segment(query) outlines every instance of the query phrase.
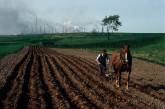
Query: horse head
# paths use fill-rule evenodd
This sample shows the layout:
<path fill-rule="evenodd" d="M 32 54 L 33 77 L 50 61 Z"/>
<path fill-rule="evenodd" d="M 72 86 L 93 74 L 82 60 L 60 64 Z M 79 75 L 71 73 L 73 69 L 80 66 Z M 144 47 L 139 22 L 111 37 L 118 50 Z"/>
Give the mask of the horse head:
<path fill-rule="evenodd" d="M 129 45 L 124 45 L 120 53 L 121 59 L 124 63 L 128 63 L 129 59 L 128 61 L 128 58 L 130 55 Z"/>

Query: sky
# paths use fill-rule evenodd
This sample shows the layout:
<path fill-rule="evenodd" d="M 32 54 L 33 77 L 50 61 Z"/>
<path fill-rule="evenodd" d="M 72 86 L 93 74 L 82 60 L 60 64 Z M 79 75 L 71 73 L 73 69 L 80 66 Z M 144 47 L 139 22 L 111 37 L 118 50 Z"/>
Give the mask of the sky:
<path fill-rule="evenodd" d="M 120 16 L 120 21 L 122 22 L 122 26 L 119 28 L 119 32 L 152 33 L 165 33 L 165 0 L 0 0 L 0 34 L 18 34 L 22 32 L 30 32 L 35 31 L 36 27 L 39 30 L 52 31 L 56 29 L 56 31 L 62 31 L 63 26 L 76 28 L 77 27 L 84 27 L 88 31 L 92 31 L 93 28 L 101 29 L 101 23 L 102 19 L 106 16 L 112 15 L 116 15 L 116 14 Z"/>

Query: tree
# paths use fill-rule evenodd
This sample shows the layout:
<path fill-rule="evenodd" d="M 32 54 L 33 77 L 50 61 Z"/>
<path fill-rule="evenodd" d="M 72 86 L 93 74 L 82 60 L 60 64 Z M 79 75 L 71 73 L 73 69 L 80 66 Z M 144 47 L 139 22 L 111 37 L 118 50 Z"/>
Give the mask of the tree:
<path fill-rule="evenodd" d="M 113 31 L 118 31 L 119 26 L 123 25 L 122 24 L 119 20 L 119 17 L 121 16 L 117 15 L 112 15 L 114 16 L 105 16 L 105 17 L 102 21 L 103 25 L 106 26 L 107 30 L 107 34 L 108 38 L 109 41 L 110 31 L 110 29 L 113 34 Z"/>

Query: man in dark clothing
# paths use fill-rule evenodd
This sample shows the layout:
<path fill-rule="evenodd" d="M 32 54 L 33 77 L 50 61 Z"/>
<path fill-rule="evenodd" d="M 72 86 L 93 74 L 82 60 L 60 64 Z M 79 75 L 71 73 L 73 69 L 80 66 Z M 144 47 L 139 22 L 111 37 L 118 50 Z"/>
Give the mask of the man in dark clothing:
<path fill-rule="evenodd" d="M 101 75 L 105 76 L 105 73 L 107 69 L 107 63 L 109 63 L 109 57 L 105 49 L 102 51 L 103 52 L 99 54 L 96 59 L 97 63 L 98 63 Z"/>

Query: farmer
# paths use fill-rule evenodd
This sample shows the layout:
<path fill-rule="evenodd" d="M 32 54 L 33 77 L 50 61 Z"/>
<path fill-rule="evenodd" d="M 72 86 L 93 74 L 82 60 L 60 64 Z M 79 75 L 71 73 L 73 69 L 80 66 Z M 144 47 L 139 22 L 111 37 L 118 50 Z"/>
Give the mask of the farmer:
<path fill-rule="evenodd" d="M 105 76 L 105 75 L 107 68 L 107 63 L 109 63 L 109 57 L 105 49 L 103 49 L 102 53 L 101 53 L 97 56 L 96 60 L 99 66 L 100 72 L 101 75 L 104 76 Z"/>

